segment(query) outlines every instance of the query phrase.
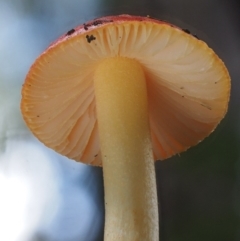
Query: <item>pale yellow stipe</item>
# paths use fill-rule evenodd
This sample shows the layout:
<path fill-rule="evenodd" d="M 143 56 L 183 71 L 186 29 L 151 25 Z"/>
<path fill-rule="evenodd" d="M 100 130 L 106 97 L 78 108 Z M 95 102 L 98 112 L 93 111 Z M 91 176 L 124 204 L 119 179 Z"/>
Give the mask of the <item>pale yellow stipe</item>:
<path fill-rule="evenodd" d="M 156 185 L 153 155 L 149 130 L 147 93 L 145 77 L 141 66 L 136 60 L 122 57 L 114 57 L 102 61 L 98 66 L 95 72 L 94 79 L 100 142 L 103 164 L 105 195 L 105 207 L 106 215 L 104 241 L 157 241 L 159 236 L 158 223 L 158 215 Z"/>

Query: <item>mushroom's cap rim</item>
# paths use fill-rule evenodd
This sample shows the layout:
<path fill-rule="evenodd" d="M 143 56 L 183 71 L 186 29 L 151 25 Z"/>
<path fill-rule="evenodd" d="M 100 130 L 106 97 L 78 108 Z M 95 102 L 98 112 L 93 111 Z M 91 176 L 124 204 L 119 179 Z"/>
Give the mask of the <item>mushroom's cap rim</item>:
<path fill-rule="evenodd" d="M 143 21 L 155 23 L 160 24 L 164 24 L 180 30 L 189 34 L 192 34 L 188 31 L 186 32 L 186 30 L 179 27 L 164 20 L 162 20 L 154 18 L 147 16 L 143 16 L 124 14 L 120 14 L 122 15 L 111 15 L 103 17 L 96 18 L 92 20 L 86 22 L 76 27 L 71 29 L 66 33 L 62 35 L 56 40 L 52 42 L 46 50 L 46 51 L 51 48 L 60 43 L 73 37 L 77 35 L 85 34 L 91 31 L 92 30 L 96 29 L 105 25 L 111 25 L 116 23 L 120 23 L 126 21 L 136 21 L 143 22 Z"/>

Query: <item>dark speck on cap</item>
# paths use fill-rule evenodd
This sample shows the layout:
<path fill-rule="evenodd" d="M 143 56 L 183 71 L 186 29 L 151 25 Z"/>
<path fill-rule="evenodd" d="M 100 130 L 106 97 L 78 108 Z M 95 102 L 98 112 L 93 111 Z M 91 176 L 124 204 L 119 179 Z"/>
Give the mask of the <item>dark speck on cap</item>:
<path fill-rule="evenodd" d="M 87 42 L 90 43 L 92 43 L 90 42 L 96 39 L 97 38 L 92 35 L 86 35 Z"/>
<path fill-rule="evenodd" d="M 182 29 L 185 33 L 190 34 L 196 38 L 199 39 L 197 35 L 196 34 L 192 34 L 188 29 Z"/>
<path fill-rule="evenodd" d="M 69 36 L 75 32 L 75 29 L 73 29 L 69 30 L 66 34 L 66 36 Z"/>

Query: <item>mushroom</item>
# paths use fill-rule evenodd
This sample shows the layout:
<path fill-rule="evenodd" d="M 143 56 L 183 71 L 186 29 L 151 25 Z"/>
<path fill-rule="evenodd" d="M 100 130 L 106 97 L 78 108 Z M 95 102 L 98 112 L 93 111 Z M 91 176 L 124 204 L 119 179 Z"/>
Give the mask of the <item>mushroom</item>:
<path fill-rule="evenodd" d="M 147 17 L 122 15 L 99 18 L 89 22 L 67 32 L 38 57 L 27 75 L 22 91 L 21 111 L 25 122 L 36 137 L 47 146 L 70 159 L 103 167 L 105 195 L 105 241 L 131 241 L 135 240 L 154 241 L 158 240 L 158 207 L 154 164 L 154 160 L 163 160 L 183 151 L 200 142 L 214 130 L 226 113 L 230 94 L 230 77 L 224 64 L 214 52 L 205 43 L 186 31 L 168 23 Z"/>

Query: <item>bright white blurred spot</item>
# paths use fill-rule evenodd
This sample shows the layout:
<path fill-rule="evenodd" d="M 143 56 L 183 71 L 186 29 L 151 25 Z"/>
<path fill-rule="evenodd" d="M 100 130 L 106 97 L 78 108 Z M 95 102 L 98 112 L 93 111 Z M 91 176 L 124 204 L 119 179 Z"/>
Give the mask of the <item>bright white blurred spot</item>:
<path fill-rule="evenodd" d="M 0 203 L 0 225 L 1 229 L 0 236 L 0 240 L 4 240 L 13 241 L 18 240 L 22 235 L 27 222 L 25 214 L 27 211 L 27 205 L 29 198 L 30 193 L 29 192 L 29 187 L 27 183 L 23 179 L 15 177 L 11 177 L 9 178 L 1 174 L 0 175 L 0 196 L 1 194 Z"/>
<path fill-rule="evenodd" d="M 25 136 L 5 139 L 5 151 L 0 154 L 0 223 L 0 240 L 15 241 L 25 241 L 29 240 L 39 227 L 43 221 L 47 223 L 52 221 L 58 208 L 59 202 L 58 186 L 57 167 L 53 168 L 53 163 L 50 162 L 50 158 L 44 147 L 31 137 L 25 135 Z"/>
<path fill-rule="evenodd" d="M 94 240 L 100 224 L 101 220 L 97 215 L 99 210 L 87 189 L 82 178 L 89 172 L 88 167 L 67 159 L 59 155 L 53 151 L 45 147 L 28 133 L 19 132 L 20 134 L 7 131 L 4 140 L 0 141 L 5 146 L 4 150 L 0 151 L 0 241 L 32 241 L 35 234 L 40 233 L 44 235 L 50 240 L 64 241 L 71 240 L 71 241 L 84 240 L 88 237 L 88 240 Z"/>

